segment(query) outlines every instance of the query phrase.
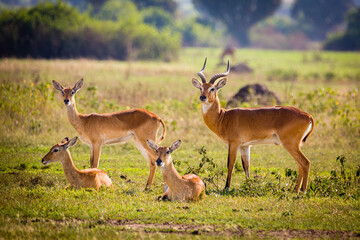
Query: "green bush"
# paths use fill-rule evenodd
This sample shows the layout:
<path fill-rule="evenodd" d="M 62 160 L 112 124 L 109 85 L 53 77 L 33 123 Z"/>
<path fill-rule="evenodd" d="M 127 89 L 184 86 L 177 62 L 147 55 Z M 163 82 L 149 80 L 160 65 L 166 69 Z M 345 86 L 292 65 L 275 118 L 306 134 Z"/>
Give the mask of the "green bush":
<path fill-rule="evenodd" d="M 26 57 L 41 58 L 75 58 L 82 57 L 104 59 L 110 58 L 123 60 L 127 59 L 131 56 L 142 58 L 153 58 L 169 60 L 175 58 L 180 47 L 180 36 L 166 31 L 159 32 L 156 28 L 142 22 L 142 18 L 135 5 L 130 2 L 125 2 L 109 1 L 93 19 L 86 14 L 81 14 L 74 8 L 59 1 L 55 4 L 51 3 L 41 3 L 31 8 L 21 8 L 17 10 L 5 10 L 0 13 L 0 57 L 18 57 L 22 58 Z M 128 10 L 126 15 L 121 15 L 115 10 L 124 9 Z"/>
<path fill-rule="evenodd" d="M 350 10 L 347 15 L 346 21 L 347 25 L 345 33 L 331 36 L 325 41 L 323 48 L 327 50 L 338 50 L 343 51 L 360 50 L 360 6 L 359 8 L 355 8 Z"/>
<path fill-rule="evenodd" d="M 204 47 L 223 46 L 224 42 L 225 42 L 222 31 L 216 30 L 209 26 L 207 26 L 197 22 L 196 19 L 188 19 L 178 23 L 177 31 L 182 34 L 182 42 L 183 46 L 195 46 Z"/>
<path fill-rule="evenodd" d="M 154 26 L 158 29 L 162 29 L 166 27 L 174 28 L 175 24 L 173 17 L 171 14 L 165 11 L 160 8 L 150 7 L 151 8 L 147 8 L 142 11 L 142 15 L 145 23 Z"/>

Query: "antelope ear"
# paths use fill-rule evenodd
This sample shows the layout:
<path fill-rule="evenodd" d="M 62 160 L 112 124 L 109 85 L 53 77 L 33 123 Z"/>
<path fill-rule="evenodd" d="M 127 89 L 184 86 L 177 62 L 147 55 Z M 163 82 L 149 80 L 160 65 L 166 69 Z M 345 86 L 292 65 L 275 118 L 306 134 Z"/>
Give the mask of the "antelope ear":
<path fill-rule="evenodd" d="M 76 144 L 74 143 L 76 143 L 78 138 L 76 137 L 73 138 L 64 144 L 65 149 L 67 149 L 72 146 Z"/>
<path fill-rule="evenodd" d="M 178 140 L 176 141 L 172 144 L 170 148 L 171 152 L 173 152 L 179 148 L 181 144 L 181 140 Z"/>
<path fill-rule="evenodd" d="M 196 79 L 194 78 L 192 78 L 192 83 L 194 87 L 201 89 L 202 84 Z"/>
<path fill-rule="evenodd" d="M 225 78 L 221 79 L 216 85 L 217 86 L 215 86 L 217 91 L 226 85 L 227 81 L 227 79 Z"/>
<path fill-rule="evenodd" d="M 65 143 L 65 142 L 69 141 L 68 137 L 65 137 L 61 142 L 61 143 Z"/>
<path fill-rule="evenodd" d="M 82 77 L 74 86 L 72 90 L 75 92 L 77 92 L 83 85 L 83 83 L 84 81 Z"/>
<path fill-rule="evenodd" d="M 55 89 L 59 91 L 63 92 L 63 88 L 64 89 L 62 85 L 58 82 L 54 80 L 53 79 L 52 83 Z"/>
<path fill-rule="evenodd" d="M 156 151 L 158 148 L 157 144 L 151 140 L 149 139 L 146 141 L 148 146 L 152 149 Z"/>

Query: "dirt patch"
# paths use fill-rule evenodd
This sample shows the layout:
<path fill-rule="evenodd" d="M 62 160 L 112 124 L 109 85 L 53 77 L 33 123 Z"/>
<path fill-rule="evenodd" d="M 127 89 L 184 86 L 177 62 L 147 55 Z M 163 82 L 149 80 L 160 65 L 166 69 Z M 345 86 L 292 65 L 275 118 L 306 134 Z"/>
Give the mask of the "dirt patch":
<path fill-rule="evenodd" d="M 323 238 L 336 239 L 349 239 L 360 238 L 360 233 L 356 233 L 348 231 L 338 231 L 316 230 L 260 230 L 244 229 L 240 227 L 226 228 L 226 227 L 211 225 L 197 225 L 175 224 L 171 223 L 159 224 L 146 224 L 120 220 L 110 220 L 105 222 L 105 224 L 119 226 L 122 230 L 139 232 L 139 231 L 156 233 L 154 232 L 173 234 L 205 235 L 216 236 L 233 236 L 248 237 L 269 238 L 285 239 L 300 238 L 319 239 Z"/>
<path fill-rule="evenodd" d="M 240 226 L 236 226 L 230 227 L 218 225 L 202 225 L 188 224 L 162 223 L 139 223 L 129 220 L 106 220 L 90 221 L 79 219 L 56 220 L 24 219 L 21 223 L 40 222 L 54 222 L 52 223 L 58 226 L 73 225 L 80 225 L 92 228 L 99 225 L 116 228 L 121 231 L 152 233 L 174 234 L 185 235 L 224 236 L 228 236 L 260 238 L 291 239 L 295 238 L 308 239 L 360 239 L 360 233 L 356 233 L 349 231 L 310 230 L 292 230 L 288 229 L 282 230 L 261 230 L 245 229 Z"/>

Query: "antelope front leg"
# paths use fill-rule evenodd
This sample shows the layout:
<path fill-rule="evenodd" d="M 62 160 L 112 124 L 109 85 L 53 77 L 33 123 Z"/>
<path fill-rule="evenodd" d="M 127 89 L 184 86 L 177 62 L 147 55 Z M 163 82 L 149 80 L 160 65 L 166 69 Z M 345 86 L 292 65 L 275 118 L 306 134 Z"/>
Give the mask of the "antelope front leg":
<path fill-rule="evenodd" d="M 167 184 L 164 185 L 163 193 L 162 195 L 158 197 L 158 201 L 171 201 L 170 195 L 171 197 L 171 191 Z"/>
<path fill-rule="evenodd" d="M 149 165 L 150 171 L 147 183 L 145 189 L 145 190 L 149 190 L 150 189 L 153 182 L 156 170 L 155 158 L 155 154 L 154 150 L 153 150 L 147 146 L 146 139 L 134 139 L 134 143 L 136 147 L 140 150 L 140 152 L 144 158 L 148 161 Z"/>
<path fill-rule="evenodd" d="M 91 158 L 90 160 L 91 168 L 98 168 L 99 163 L 99 159 L 101 150 L 101 144 L 96 143 L 92 143 L 90 147 L 91 149 Z"/>
<path fill-rule="evenodd" d="M 149 162 L 150 171 L 147 183 L 145 190 L 150 190 L 151 186 L 153 182 L 156 170 L 155 159 L 151 158 Z"/>
<path fill-rule="evenodd" d="M 245 172 L 247 178 L 251 177 L 250 176 L 249 167 L 250 169 L 250 146 L 241 146 L 240 149 L 241 157 L 243 168 Z"/>
<path fill-rule="evenodd" d="M 238 148 L 238 144 L 233 142 L 231 142 L 229 143 L 228 156 L 228 161 L 227 165 L 228 169 L 227 181 L 226 182 L 225 189 L 229 189 L 230 187 L 232 173 L 233 169 L 236 159 Z"/>

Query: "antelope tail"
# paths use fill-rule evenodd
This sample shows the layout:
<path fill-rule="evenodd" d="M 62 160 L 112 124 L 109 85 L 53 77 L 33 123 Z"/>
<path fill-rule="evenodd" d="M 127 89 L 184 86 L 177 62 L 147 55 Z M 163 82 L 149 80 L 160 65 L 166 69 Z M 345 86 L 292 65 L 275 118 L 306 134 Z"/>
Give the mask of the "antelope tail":
<path fill-rule="evenodd" d="M 305 143 L 306 139 L 310 136 L 313 131 L 314 127 L 314 120 L 311 116 L 310 122 L 311 126 L 311 129 L 307 135 L 303 138 L 302 142 Z"/>
<path fill-rule="evenodd" d="M 163 130 L 162 134 L 158 140 L 158 144 L 159 143 L 165 138 L 166 134 L 166 130 L 165 125 L 162 119 L 160 117 L 159 120 L 162 126 Z"/>

